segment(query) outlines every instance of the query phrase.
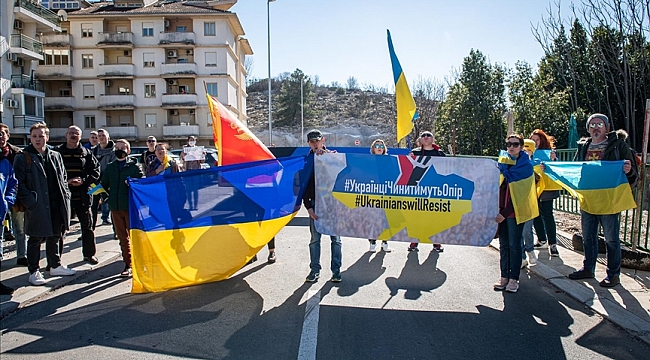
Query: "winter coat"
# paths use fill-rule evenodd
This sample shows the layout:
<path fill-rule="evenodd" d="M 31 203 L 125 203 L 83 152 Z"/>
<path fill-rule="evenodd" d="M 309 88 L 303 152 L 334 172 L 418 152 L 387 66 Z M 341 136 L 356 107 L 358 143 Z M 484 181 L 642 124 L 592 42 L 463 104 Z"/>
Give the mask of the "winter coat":
<path fill-rule="evenodd" d="M 39 158 L 37 150 L 30 144 L 23 152 L 15 156 L 14 165 L 15 175 L 18 182 L 18 189 L 17 196 L 26 207 L 25 216 L 25 234 L 36 237 L 47 237 L 56 235 L 52 226 L 46 171 Z M 57 181 L 61 203 L 59 210 L 63 221 L 64 230 L 68 230 L 70 222 L 70 194 L 67 184 L 67 175 L 61 155 L 47 147 L 44 154 L 52 164 L 57 176 Z M 31 165 L 27 167 L 25 156 L 31 156 Z"/>
<path fill-rule="evenodd" d="M 134 160 L 127 158 L 124 166 L 120 171 L 118 161 L 114 161 L 110 163 L 102 173 L 101 180 L 101 185 L 108 193 L 108 204 L 111 211 L 118 210 L 129 211 L 129 187 L 125 182 L 127 178 L 143 178 L 143 173 L 141 169 Z"/>
<path fill-rule="evenodd" d="M 0 156 L 0 189 L 3 195 L 3 200 L 0 204 L 0 218 L 4 219 L 7 212 L 15 202 L 17 189 L 17 181 L 15 177 L 14 170 L 12 165 L 7 158 Z"/>
<path fill-rule="evenodd" d="M 109 140 L 105 148 L 101 148 L 100 144 L 95 146 L 92 151 L 94 156 L 96 157 L 100 164 L 100 173 L 103 173 L 109 163 L 113 162 L 117 159 L 114 152 L 114 147 L 115 143 L 111 140 Z"/>
<path fill-rule="evenodd" d="M 92 204 L 92 195 L 88 194 L 88 190 L 91 188 L 91 184 L 98 184 L 100 176 L 100 166 L 98 161 L 93 155 L 91 151 L 80 145 L 74 149 L 69 149 L 65 143 L 53 148 L 61 154 L 69 176 L 73 178 L 73 174 L 78 173 L 78 166 L 82 167 L 80 176 L 83 182 L 82 186 L 69 186 L 70 191 L 74 199 L 80 199 L 84 206 Z"/>

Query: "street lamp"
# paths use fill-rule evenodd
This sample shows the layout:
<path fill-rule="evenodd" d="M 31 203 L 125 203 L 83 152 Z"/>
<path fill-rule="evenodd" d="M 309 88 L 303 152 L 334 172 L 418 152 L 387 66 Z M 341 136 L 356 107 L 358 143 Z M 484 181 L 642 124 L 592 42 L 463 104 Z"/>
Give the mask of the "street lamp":
<path fill-rule="evenodd" d="M 268 37 L 268 109 L 269 113 L 268 117 L 269 127 L 269 146 L 272 146 L 272 97 L 271 74 L 271 58 L 270 35 L 270 2 L 274 2 L 276 0 L 267 0 L 267 15 Z"/>

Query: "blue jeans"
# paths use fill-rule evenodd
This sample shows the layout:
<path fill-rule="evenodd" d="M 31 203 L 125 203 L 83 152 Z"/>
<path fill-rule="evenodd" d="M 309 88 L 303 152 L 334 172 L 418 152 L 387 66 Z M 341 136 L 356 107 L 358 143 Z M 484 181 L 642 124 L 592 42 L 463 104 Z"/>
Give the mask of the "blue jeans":
<path fill-rule="evenodd" d="M 521 269 L 522 259 L 522 235 L 524 224 L 517 225 L 515 218 L 506 218 L 499 226 L 500 259 L 501 277 L 510 279 L 519 280 L 519 274 Z"/>
<path fill-rule="evenodd" d="M 553 213 L 553 200 L 549 200 L 545 201 L 539 201 L 538 206 L 540 215 L 534 219 L 534 226 L 538 241 L 543 242 L 548 241 L 549 245 L 557 244 L 556 225 Z"/>
<path fill-rule="evenodd" d="M 523 244 L 522 259 L 526 259 L 526 252 L 531 252 L 534 250 L 533 231 L 532 233 L 533 224 L 534 220 L 529 220 L 523 224 L 523 231 L 522 238 Z"/>
<path fill-rule="evenodd" d="M 602 225 L 605 237 L 606 245 L 607 271 L 607 278 L 620 275 L 621 255 L 621 250 L 619 234 L 619 214 L 599 215 L 593 215 L 581 210 L 581 223 L 583 239 L 584 257 L 583 268 L 594 273 L 598 256 L 598 222 Z"/>
<path fill-rule="evenodd" d="M 311 240 L 309 245 L 310 255 L 310 269 L 314 272 L 320 272 L 321 268 L 320 262 L 321 246 L 321 234 L 317 231 L 314 224 L 314 220 L 310 216 L 310 226 Z M 334 273 L 339 273 L 340 271 L 342 261 L 341 240 L 339 236 L 330 236 L 331 240 L 331 271 Z"/>
<path fill-rule="evenodd" d="M 17 212 L 10 210 L 11 223 L 13 234 L 15 238 L 16 248 L 17 254 L 17 258 L 26 258 L 27 254 L 27 242 L 24 228 L 25 218 L 25 212 Z"/>
<path fill-rule="evenodd" d="M 101 217 L 103 222 L 108 222 L 109 220 L 109 210 L 110 212 L 109 206 L 107 201 L 101 203 L 101 210 L 102 214 Z"/>

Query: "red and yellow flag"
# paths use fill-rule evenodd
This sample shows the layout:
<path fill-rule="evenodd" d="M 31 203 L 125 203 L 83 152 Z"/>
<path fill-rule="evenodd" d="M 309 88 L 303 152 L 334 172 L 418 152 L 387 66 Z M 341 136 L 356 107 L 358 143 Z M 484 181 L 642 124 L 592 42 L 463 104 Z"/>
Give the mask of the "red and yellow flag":
<path fill-rule="evenodd" d="M 227 165 L 255 161 L 274 159 L 275 157 L 261 141 L 241 122 L 227 109 L 216 99 L 208 94 L 206 94 L 212 119 L 213 135 L 215 143 L 218 149 L 218 165 Z"/>

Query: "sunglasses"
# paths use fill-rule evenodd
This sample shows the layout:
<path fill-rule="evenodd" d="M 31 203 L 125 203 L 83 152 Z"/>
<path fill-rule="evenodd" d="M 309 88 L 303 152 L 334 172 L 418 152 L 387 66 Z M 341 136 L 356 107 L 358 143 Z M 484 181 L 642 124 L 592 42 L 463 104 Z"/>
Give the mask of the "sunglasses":
<path fill-rule="evenodd" d="M 589 127 L 593 129 L 594 128 L 599 127 L 597 128 L 602 128 L 606 125 L 602 122 L 598 122 L 600 123 L 591 123 L 590 122 Z"/>
<path fill-rule="evenodd" d="M 157 140 L 148 139 L 147 142 L 151 143 L 155 143 L 156 141 Z"/>
<path fill-rule="evenodd" d="M 384 145 L 380 144 L 376 144 L 375 143 L 374 148 L 379 149 L 384 149 L 385 147 Z"/>
<path fill-rule="evenodd" d="M 519 147 L 521 144 L 518 142 L 506 142 L 506 146 L 507 148 L 512 147 Z"/>
<path fill-rule="evenodd" d="M 434 136 L 431 134 L 423 134 L 422 133 L 421 138 L 432 137 Z"/>

